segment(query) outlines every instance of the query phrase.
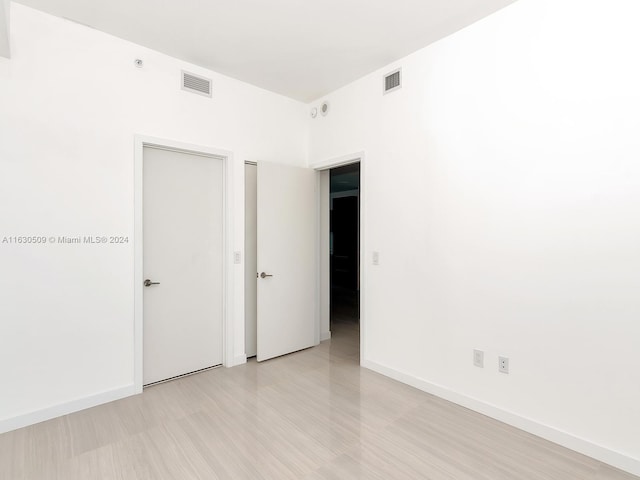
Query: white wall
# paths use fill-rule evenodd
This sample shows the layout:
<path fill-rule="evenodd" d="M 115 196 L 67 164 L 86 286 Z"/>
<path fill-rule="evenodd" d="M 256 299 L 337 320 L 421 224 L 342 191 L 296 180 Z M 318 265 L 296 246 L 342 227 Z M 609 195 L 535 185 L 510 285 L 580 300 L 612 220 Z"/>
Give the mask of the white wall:
<path fill-rule="evenodd" d="M 315 165 L 354 151 L 365 150 L 363 175 L 366 234 L 364 349 L 366 365 L 640 474 L 640 157 L 640 64 L 635 60 L 640 39 L 640 4 L 635 0 L 523 0 L 443 40 L 327 96 L 332 108 L 328 116 L 310 120 L 310 164 Z M 394 93 L 382 96 L 382 75 L 402 66 L 404 86 Z M 497 373 L 497 355 L 510 356 L 510 375 Z M 485 350 L 485 369 L 473 367 L 472 349 Z M 380 251 L 380 266 L 371 266 L 371 251 Z"/>
<path fill-rule="evenodd" d="M 234 155 L 234 250 L 243 250 L 244 159 L 261 160 L 301 165 L 306 164 L 308 106 L 194 66 L 82 26 L 13 3 L 12 18 L 12 60 L 0 59 L 0 238 L 11 235 L 133 235 L 133 173 L 134 133 L 230 150 Z M 109 246 L 13 246 L 0 243 L 0 366 L 2 377 L 0 400 L 0 431 L 72 408 L 127 392 L 133 381 L 133 244 Z M 244 353 L 243 296 L 243 265 L 234 265 L 234 357 L 241 360 Z M 186 69 L 213 79 L 213 99 L 180 91 L 180 69 Z M 144 59 L 144 69 L 134 68 L 134 58 Z"/>

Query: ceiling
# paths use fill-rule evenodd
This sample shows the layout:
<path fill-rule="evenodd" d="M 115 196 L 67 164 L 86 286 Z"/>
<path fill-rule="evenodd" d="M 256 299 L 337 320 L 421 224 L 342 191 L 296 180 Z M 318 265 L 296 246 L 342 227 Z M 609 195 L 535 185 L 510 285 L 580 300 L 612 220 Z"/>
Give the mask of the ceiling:
<path fill-rule="evenodd" d="M 515 1 L 509 0 L 226 0 L 18 0 L 23 4 L 94 27 L 105 32 L 280 94 L 306 102 L 310 102 L 356 79 L 460 29 Z"/>

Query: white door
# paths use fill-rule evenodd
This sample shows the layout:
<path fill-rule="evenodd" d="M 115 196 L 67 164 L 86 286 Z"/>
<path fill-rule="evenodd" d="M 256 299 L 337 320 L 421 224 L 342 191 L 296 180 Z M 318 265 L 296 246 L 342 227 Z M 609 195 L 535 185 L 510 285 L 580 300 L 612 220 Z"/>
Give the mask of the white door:
<path fill-rule="evenodd" d="M 257 163 L 257 235 L 258 269 L 257 312 L 257 360 L 262 361 L 316 345 L 316 330 L 315 319 L 317 230 L 316 185 L 316 175 L 314 170 L 267 163 Z"/>
<path fill-rule="evenodd" d="M 256 356 L 257 350 L 257 279 L 256 277 L 257 267 L 257 168 L 255 164 L 246 164 L 245 167 L 245 353 L 247 358 Z"/>
<path fill-rule="evenodd" d="M 143 304 L 144 312 L 144 346 L 143 381 L 145 385 L 220 364 L 222 359 L 223 215 L 223 161 L 218 158 L 145 146 L 143 158 L 143 266 L 145 282 Z"/>

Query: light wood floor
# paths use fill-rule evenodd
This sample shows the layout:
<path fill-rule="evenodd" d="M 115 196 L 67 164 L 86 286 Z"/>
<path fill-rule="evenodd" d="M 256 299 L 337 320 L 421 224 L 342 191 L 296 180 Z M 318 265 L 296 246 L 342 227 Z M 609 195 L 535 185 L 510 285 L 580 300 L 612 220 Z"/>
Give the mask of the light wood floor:
<path fill-rule="evenodd" d="M 217 369 L 146 389 L 143 394 L 18 430 L 0 436 L 0 478 L 4 480 L 49 479 L 71 480 L 150 479 L 155 480 L 220 479 L 361 479 L 552 480 L 561 479 L 592 480 L 637 478 L 575 453 L 362 368 L 358 366 L 357 326 L 346 322 L 333 326 L 333 339 L 315 348 L 260 364 L 253 362 L 231 369 Z"/>

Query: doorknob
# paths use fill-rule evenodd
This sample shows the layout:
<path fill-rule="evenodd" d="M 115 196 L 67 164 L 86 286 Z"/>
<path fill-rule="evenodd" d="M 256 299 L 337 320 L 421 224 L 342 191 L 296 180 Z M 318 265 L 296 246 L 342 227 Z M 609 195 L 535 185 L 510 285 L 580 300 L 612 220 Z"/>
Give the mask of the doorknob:
<path fill-rule="evenodd" d="M 148 287 L 152 285 L 157 285 L 161 283 L 159 282 L 153 282 L 149 279 L 145 279 L 143 283 L 145 287 Z"/>
<path fill-rule="evenodd" d="M 272 277 L 273 275 L 265 273 L 266 272 L 262 272 L 260 275 L 261 278 Z"/>

